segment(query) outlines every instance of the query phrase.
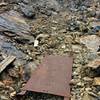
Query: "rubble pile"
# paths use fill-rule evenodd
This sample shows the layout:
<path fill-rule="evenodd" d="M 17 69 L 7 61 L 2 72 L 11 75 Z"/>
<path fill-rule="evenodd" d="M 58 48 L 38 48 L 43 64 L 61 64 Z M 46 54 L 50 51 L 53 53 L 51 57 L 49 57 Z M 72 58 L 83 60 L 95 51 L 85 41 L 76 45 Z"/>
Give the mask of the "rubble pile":
<path fill-rule="evenodd" d="M 21 92 L 21 91 L 30 78 L 33 72 L 40 64 L 42 60 L 45 55 L 69 55 L 73 57 L 72 78 L 70 84 L 71 90 L 71 94 L 70 96 L 71 100 L 100 100 L 100 1 L 98 0 L 0 0 L 0 100 L 57 100 L 63 100 L 63 97 L 56 96 L 48 94 L 34 93 L 30 91 L 21 97 L 17 95 Z M 33 83 L 36 84 L 38 83 Z"/>

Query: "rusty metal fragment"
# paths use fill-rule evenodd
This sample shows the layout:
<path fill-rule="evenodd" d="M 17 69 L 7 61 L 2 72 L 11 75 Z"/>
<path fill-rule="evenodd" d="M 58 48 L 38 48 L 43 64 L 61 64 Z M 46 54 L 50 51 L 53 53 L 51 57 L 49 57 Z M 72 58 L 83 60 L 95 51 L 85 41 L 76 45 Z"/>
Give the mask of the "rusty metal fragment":
<path fill-rule="evenodd" d="M 71 79 L 72 67 L 72 61 L 73 63 L 72 57 L 64 56 L 57 56 L 59 55 L 55 56 L 51 55 L 50 56 L 46 56 L 43 60 L 39 67 L 33 72 L 32 76 L 23 89 L 25 92 L 25 90 L 28 91 L 38 92 L 51 94 L 65 97 L 64 100 L 69 100 L 70 94 L 70 88 L 69 84 Z"/>

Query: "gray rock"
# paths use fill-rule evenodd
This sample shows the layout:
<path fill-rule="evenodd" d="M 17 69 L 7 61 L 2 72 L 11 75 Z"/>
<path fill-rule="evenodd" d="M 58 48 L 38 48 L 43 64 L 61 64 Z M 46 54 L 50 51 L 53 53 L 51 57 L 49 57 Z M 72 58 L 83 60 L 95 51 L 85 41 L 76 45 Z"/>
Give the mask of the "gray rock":
<path fill-rule="evenodd" d="M 12 11 L 7 12 L 2 14 L 0 14 L 0 31 L 4 31 L 3 32 L 5 31 L 13 33 L 12 34 L 16 33 L 16 35 L 22 35 L 22 33 L 26 33 L 27 34 L 28 33 L 29 35 L 30 27 L 29 26 L 25 21 L 20 15 L 18 12 L 12 10 Z"/>
<path fill-rule="evenodd" d="M 96 11 L 96 15 L 97 19 L 99 19 L 100 21 L 100 11 Z"/>
<path fill-rule="evenodd" d="M 23 0 L 23 3 L 28 4 L 29 4 L 30 0 Z"/>
<path fill-rule="evenodd" d="M 28 5 L 21 4 L 21 6 L 20 7 L 22 12 L 25 17 L 30 18 L 34 18 L 35 16 L 35 12 L 32 6 Z"/>
<path fill-rule="evenodd" d="M 38 1 L 35 0 L 35 2 L 39 5 L 43 7 L 45 7 L 49 10 L 50 9 L 57 11 L 61 10 L 60 9 L 60 4 L 55 0 L 36 0 Z M 33 0 L 33 2 L 34 4 L 34 0 Z"/>

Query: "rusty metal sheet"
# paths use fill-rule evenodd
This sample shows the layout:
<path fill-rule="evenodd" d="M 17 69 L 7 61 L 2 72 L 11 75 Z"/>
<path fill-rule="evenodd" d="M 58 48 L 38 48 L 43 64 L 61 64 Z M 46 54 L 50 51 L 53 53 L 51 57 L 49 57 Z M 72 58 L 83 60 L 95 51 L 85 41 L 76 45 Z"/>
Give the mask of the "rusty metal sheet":
<path fill-rule="evenodd" d="M 46 56 L 43 60 L 39 67 L 33 72 L 32 76 L 23 89 L 23 90 L 37 92 L 46 93 L 62 96 L 66 97 L 63 99 L 65 100 L 70 100 L 68 99 L 70 96 L 70 88 L 69 84 L 71 79 L 72 67 L 72 61 L 73 63 L 72 57 L 65 56 L 61 56 L 57 55 L 58 56 L 48 55 L 50 56 Z"/>

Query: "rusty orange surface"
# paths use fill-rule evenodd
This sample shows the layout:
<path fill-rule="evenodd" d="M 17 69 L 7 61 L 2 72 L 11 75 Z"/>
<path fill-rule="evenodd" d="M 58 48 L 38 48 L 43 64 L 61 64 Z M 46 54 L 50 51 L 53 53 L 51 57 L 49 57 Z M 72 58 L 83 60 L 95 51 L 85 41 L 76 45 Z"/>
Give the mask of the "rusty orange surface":
<path fill-rule="evenodd" d="M 61 56 L 57 55 L 57 56 L 50 55 L 45 57 L 44 58 L 42 62 L 38 68 L 34 71 L 30 79 L 27 83 L 23 89 L 25 91 L 30 91 L 37 92 L 46 93 L 62 96 L 66 97 L 65 98 L 64 100 L 69 100 L 70 94 L 70 88 L 69 84 L 71 79 L 72 69 L 72 65 L 73 61 L 72 57 L 65 56 Z"/>

